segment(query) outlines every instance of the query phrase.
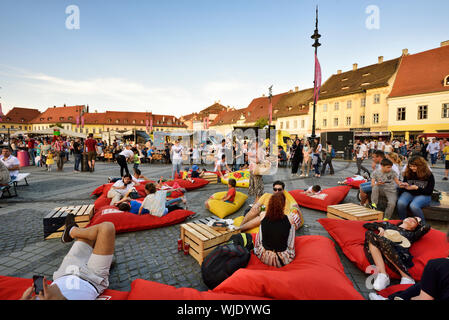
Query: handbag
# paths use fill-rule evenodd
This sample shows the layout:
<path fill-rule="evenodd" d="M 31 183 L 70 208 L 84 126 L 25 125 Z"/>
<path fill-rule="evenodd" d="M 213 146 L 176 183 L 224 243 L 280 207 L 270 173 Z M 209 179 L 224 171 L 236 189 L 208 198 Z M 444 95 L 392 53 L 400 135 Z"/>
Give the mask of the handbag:
<path fill-rule="evenodd" d="M 131 193 L 129 194 L 129 198 L 133 199 L 137 199 L 141 197 L 140 196 L 136 189 L 133 189 Z"/>

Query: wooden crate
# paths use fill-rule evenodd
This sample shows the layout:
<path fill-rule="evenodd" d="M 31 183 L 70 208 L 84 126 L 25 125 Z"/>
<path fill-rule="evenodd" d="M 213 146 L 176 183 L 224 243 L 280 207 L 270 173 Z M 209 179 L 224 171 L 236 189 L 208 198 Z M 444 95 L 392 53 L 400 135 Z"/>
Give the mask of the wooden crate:
<path fill-rule="evenodd" d="M 238 231 L 217 231 L 208 226 L 207 223 L 212 220 L 218 220 L 218 218 L 212 217 L 201 219 L 194 222 L 181 225 L 181 238 L 183 245 L 187 242 L 190 246 L 189 253 L 201 265 L 204 259 L 215 247 L 228 241 L 232 235 L 238 233 Z"/>
<path fill-rule="evenodd" d="M 217 175 L 214 173 L 210 173 L 206 172 L 204 173 L 202 178 L 210 182 L 208 183 L 210 184 L 217 184 L 217 179 L 218 181 Z"/>
<path fill-rule="evenodd" d="M 94 212 L 94 205 L 83 205 L 79 206 L 58 207 L 51 211 L 48 215 L 44 217 L 43 221 L 44 231 L 44 238 L 45 240 L 57 238 L 61 237 L 64 230 L 64 226 L 65 220 L 68 214 L 71 213 L 75 215 L 75 221 L 79 227 L 84 227 L 89 224 L 89 222 Z"/>
<path fill-rule="evenodd" d="M 378 211 L 364 207 L 363 206 L 351 203 L 346 204 L 334 205 L 327 207 L 327 217 L 329 218 L 347 220 L 368 221 L 383 220 L 384 212 Z"/>

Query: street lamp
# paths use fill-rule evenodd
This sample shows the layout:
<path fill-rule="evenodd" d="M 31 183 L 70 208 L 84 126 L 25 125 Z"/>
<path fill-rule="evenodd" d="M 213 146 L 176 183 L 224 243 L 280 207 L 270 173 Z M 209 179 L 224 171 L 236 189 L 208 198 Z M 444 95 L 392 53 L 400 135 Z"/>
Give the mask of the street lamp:
<path fill-rule="evenodd" d="M 317 90 L 316 75 L 317 64 L 315 62 L 315 66 L 314 87 L 314 92 L 313 113 L 312 134 L 310 138 L 315 139 L 316 136 L 315 131 L 315 126 L 316 100 L 317 100 L 315 94 L 317 95 L 318 94 Z M 321 36 L 318 32 L 318 5 L 316 8 L 316 27 L 314 33 L 311 37 L 311 38 L 315 40 L 314 44 L 311 46 L 315 48 L 315 60 L 317 56 L 317 50 L 320 45 L 321 47 L 319 40 Z"/>

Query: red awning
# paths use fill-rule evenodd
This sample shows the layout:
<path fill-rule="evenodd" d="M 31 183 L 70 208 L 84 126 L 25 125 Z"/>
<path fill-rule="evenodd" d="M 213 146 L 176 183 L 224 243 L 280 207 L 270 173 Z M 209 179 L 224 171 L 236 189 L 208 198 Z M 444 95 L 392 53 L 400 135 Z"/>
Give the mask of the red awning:
<path fill-rule="evenodd" d="M 447 133 L 427 133 L 419 135 L 418 138 L 423 138 L 421 137 L 427 138 L 431 137 L 431 138 L 435 137 L 436 138 L 449 138 L 449 132 Z"/>

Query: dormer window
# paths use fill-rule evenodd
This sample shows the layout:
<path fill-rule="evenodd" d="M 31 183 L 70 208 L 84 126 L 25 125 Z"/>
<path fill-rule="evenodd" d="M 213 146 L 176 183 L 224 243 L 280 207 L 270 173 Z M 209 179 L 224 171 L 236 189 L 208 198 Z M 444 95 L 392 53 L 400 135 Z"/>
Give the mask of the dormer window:
<path fill-rule="evenodd" d="M 347 81 L 348 79 L 349 78 L 345 78 L 340 81 Z"/>
<path fill-rule="evenodd" d="M 449 75 L 447 76 L 446 77 L 444 81 L 444 86 L 449 86 Z"/>
<path fill-rule="evenodd" d="M 361 76 L 364 77 L 371 75 L 370 74 L 370 73 L 366 73 Z"/>
<path fill-rule="evenodd" d="M 119 120 L 116 120 L 115 123 L 118 124 L 119 122 Z"/>

